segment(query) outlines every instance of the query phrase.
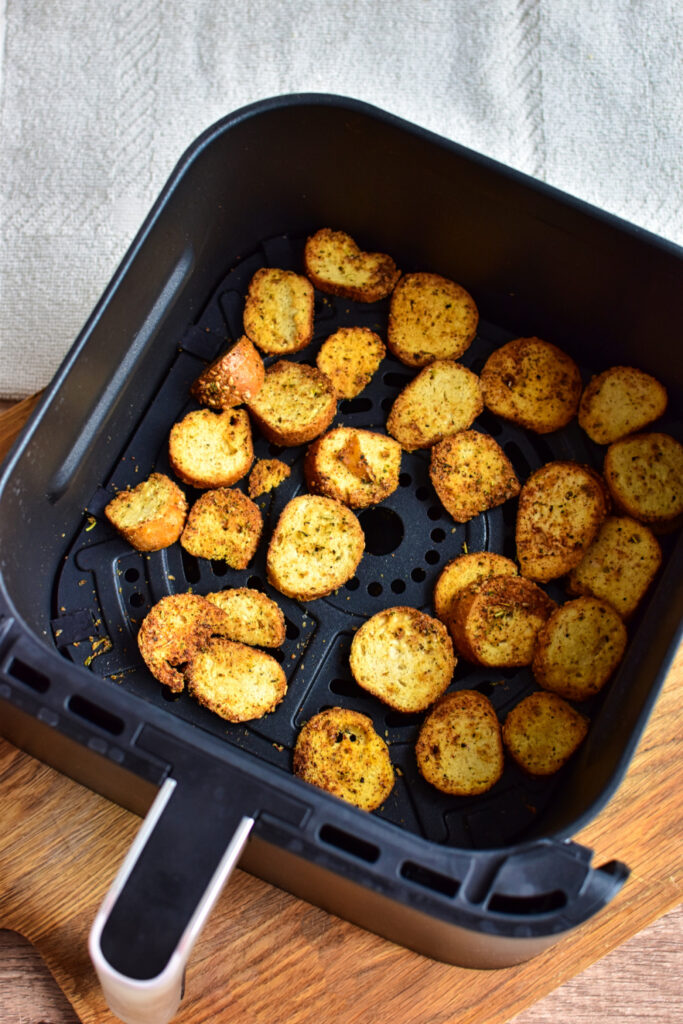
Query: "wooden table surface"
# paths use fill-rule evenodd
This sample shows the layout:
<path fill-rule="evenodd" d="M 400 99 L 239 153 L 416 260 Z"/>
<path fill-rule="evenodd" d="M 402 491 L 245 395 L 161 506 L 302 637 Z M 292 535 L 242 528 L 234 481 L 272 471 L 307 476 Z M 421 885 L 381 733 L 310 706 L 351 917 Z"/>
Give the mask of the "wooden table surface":
<path fill-rule="evenodd" d="M 617 857 L 630 865 L 632 876 L 612 904 L 571 936 L 529 963 L 502 971 L 470 971 L 430 961 L 327 914 L 243 872 L 236 871 L 197 944 L 188 970 L 186 996 L 176 1024 L 285 1024 L 508 1024 L 588 1023 L 619 1024 L 646 1020 L 653 1024 L 671 1024 L 683 1020 L 683 1002 L 680 991 L 683 912 L 679 907 L 683 880 L 680 736 L 683 732 L 683 649 L 668 677 L 623 784 L 605 810 L 574 838 L 595 850 L 596 864 Z M 115 1024 L 101 997 L 87 954 L 87 936 L 94 915 L 140 823 L 137 818 L 0 740 L 0 964 L 0 1024 Z M 0 416 L 0 447 L 19 427 L 31 405 L 25 403 Z"/>

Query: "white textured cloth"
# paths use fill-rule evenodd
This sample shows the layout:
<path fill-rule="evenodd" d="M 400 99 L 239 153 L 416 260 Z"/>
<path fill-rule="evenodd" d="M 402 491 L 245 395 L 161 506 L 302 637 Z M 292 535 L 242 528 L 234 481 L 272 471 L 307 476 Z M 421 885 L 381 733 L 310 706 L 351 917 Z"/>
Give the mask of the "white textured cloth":
<path fill-rule="evenodd" d="M 683 77 L 683 5 L 677 0 L 117 0 L 0 0 L 2 54 L 0 72 L 0 398 L 22 397 L 47 383 L 88 315 L 182 151 L 208 125 L 246 103 L 286 92 L 328 92 L 364 100 L 517 168 L 678 243 L 683 243 Z"/>

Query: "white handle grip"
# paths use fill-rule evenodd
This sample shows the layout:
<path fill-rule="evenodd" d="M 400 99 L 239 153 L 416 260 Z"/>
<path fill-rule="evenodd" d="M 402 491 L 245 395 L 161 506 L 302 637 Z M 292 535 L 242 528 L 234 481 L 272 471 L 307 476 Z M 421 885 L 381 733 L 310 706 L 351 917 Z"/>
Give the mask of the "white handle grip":
<path fill-rule="evenodd" d="M 239 859 L 255 820 L 246 816 L 241 818 L 212 877 L 187 924 L 177 945 L 163 970 L 153 978 L 141 980 L 123 975 L 111 965 L 102 951 L 101 942 L 103 930 L 112 911 L 175 789 L 175 781 L 169 778 L 164 782 L 133 843 L 94 921 L 89 937 L 89 952 L 109 1007 L 124 1024 L 167 1024 L 175 1016 L 182 997 L 185 967 L 195 941 Z"/>

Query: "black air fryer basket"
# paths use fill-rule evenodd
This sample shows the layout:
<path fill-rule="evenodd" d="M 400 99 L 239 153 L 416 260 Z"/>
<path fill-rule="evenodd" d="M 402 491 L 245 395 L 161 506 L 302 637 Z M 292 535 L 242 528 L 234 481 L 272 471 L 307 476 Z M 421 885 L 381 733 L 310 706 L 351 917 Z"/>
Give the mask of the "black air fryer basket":
<path fill-rule="evenodd" d="M 91 951 L 113 1009 L 127 1020 L 167 1020 L 177 1004 L 185 959 L 198 929 L 235 862 L 312 901 L 427 955 L 466 966 L 505 966 L 531 957 L 601 909 L 622 886 L 628 870 L 617 861 L 594 868 L 590 852 L 568 838 L 601 809 L 622 777 L 677 646 L 683 598 L 683 547 L 676 534 L 663 539 L 664 567 L 629 630 L 628 654 L 605 693 L 585 707 L 592 727 L 576 758 L 552 779 L 529 779 L 508 762 L 501 782 L 480 798 L 452 798 L 430 787 L 417 772 L 413 750 L 421 717 L 394 712 L 357 687 L 349 672 L 348 655 L 352 634 L 367 617 L 388 606 L 410 605 L 430 612 L 433 583 L 447 561 L 463 551 L 494 550 L 514 558 L 515 501 L 457 525 L 438 502 L 428 476 L 428 452 L 403 453 L 399 489 L 380 505 L 359 513 L 368 546 L 355 577 L 329 597 L 305 604 L 281 597 L 265 580 L 266 540 L 287 500 L 304 490 L 301 448 L 275 449 L 255 433 L 255 457 L 282 457 L 293 469 L 285 484 L 257 500 L 265 519 L 264 539 L 247 571 L 189 556 L 178 544 L 151 555 L 135 551 L 112 530 L 101 513 L 114 492 L 167 468 L 169 427 L 195 406 L 188 389 L 203 367 L 242 332 L 243 295 L 254 272 L 265 265 L 302 272 L 304 239 L 321 226 L 348 231 L 364 249 L 389 252 L 404 272 L 426 269 L 453 278 L 472 292 L 482 316 L 477 338 L 461 361 L 478 373 L 491 350 L 515 336 L 539 335 L 568 351 L 586 376 L 616 364 L 639 366 L 665 382 L 675 411 L 683 386 L 675 339 L 681 315 L 681 250 L 508 169 L 361 103 L 329 96 L 294 96 L 255 104 L 212 126 L 186 153 L 3 469 L 0 498 L 0 728 L 14 743 L 131 809 L 144 812 L 159 791 L 141 834 L 94 926 Z M 137 650 L 136 629 L 151 605 L 168 593 L 204 593 L 235 585 L 262 588 L 286 613 L 287 640 L 277 655 L 288 677 L 288 695 L 275 712 L 249 724 L 230 725 L 187 697 L 169 694 L 147 671 Z M 367 714 L 388 742 L 397 774 L 394 792 L 379 811 L 368 815 L 291 776 L 292 749 L 301 724 L 322 708 L 340 704 Z M 603 453 L 576 425 L 539 437 L 483 413 L 474 424 L 502 444 L 521 480 L 550 459 L 572 459 L 601 468 Z M 382 431 L 393 399 L 414 374 L 389 355 L 359 398 L 341 402 L 335 422 Z M 340 325 L 362 325 L 385 335 L 388 302 L 364 305 L 316 293 L 314 343 L 294 358 L 313 363 L 319 344 Z M 477 669 L 460 660 L 451 687 L 475 689 L 489 696 L 500 718 L 536 686 L 529 671 Z M 660 428 L 681 436 L 672 414 Z M 567 599 L 561 586 L 553 583 L 550 596 Z"/>

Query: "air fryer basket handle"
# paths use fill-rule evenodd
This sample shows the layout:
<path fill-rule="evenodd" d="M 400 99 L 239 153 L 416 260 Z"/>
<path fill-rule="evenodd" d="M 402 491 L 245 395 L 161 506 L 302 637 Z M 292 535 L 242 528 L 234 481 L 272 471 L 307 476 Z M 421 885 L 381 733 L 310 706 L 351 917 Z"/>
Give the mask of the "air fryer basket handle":
<path fill-rule="evenodd" d="M 107 1001 L 113 1013 L 127 1024 L 166 1024 L 175 1015 L 182 997 L 185 967 L 192 947 L 240 856 L 255 820 L 229 805 L 208 787 L 203 793 L 169 778 L 162 786 L 92 925 L 89 943 L 90 954 Z"/>

